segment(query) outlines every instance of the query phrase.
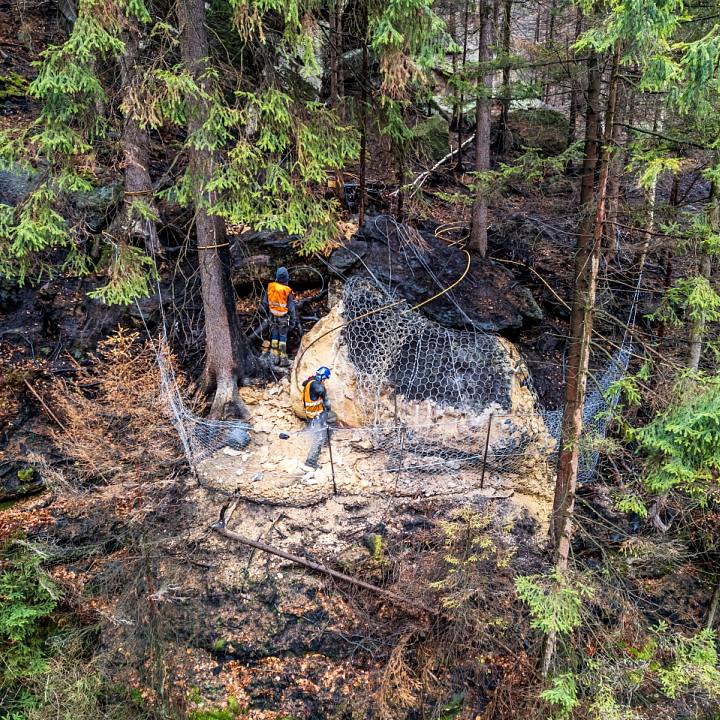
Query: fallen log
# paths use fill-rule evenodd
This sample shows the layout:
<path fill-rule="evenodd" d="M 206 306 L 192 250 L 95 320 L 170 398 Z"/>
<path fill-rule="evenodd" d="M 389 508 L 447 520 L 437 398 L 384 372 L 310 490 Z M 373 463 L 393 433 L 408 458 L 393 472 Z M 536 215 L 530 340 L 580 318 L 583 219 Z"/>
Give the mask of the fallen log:
<path fill-rule="evenodd" d="M 431 168 L 419 174 L 413 181 L 402 188 L 404 190 L 411 190 L 409 197 L 413 197 L 432 173 L 458 153 L 458 150 L 463 148 L 475 139 L 474 134 L 463 142 L 460 147 L 453 150 L 441 159 Z M 391 198 L 395 196 L 400 192 L 400 187 L 390 193 Z"/>
<path fill-rule="evenodd" d="M 420 602 L 377 586 L 355 577 L 348 575 L 266 544 L 246 537 L 227 529 L 226 524 L 237 506 L 237 500 L 231 506 L 226 505 L 222 508 L 219 520 L 210 527 L 220 535 L 243 544 L 327 575 L 343 582 L 361 587 L 385 598 L 397 605 L 416 610 L 435 616 L 440 614 L 438 610 L 427 606 Z"/>

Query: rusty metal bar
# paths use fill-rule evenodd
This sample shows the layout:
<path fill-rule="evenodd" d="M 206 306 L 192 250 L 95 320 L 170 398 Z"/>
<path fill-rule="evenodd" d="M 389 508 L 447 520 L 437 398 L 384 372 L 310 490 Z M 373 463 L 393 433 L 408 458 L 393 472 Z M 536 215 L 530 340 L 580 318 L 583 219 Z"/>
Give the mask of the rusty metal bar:
<path fill-rule="evenodd" d="M 494 415 L 490 414 L 488 422 L 488 426 L 485 444 L 481 477 L 480 488 L 483 489 L 484 485 L 484 481 L 489 444 L 491 428 Z"/>

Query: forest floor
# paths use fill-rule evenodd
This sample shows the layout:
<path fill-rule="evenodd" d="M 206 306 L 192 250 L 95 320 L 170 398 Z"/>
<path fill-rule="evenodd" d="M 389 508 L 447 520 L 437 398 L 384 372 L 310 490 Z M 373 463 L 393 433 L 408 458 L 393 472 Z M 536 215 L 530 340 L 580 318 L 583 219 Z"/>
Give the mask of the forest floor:
<path fill-rule="evenodd" d="M 149 425 L 131 408 L 104 400 L 101 390 L 105 365 L 96 356 L 98 344 L 121 326 L 143 332 L 143 319 L 134 311 L 101 308 L 86 297 L 87 283 L 57 279 L 36 290 L 0 286 L 0 466 L 10 474 L 30 465 L 46 480 L 44 493 L 16 501 L 0 510 L 0 540 L 27 539 L 46 553 L 49 572 L 63 592 L 63 606 L 82 626 L 99 628 L 92 660 L 112 682 L 137 689 L 146 702 L 184 713 L 214 706 L 237 706 L 257 720 L 361 718 L 371 709 L 380 718 L 441 716 L 470 720 L 491 709 L 497 717 L 513 718 L 513 700 L 533 683 L 536 640 L 518 606 L 513 577 L 542 570 L 549 557 L 536 520 L 516 512 L 498 490 L 471 493 L 460 483 L 454 495 L 425 497 L 424 487 L 390 503 L 359 483 L 357 491 L 330 498 L 326 468 L 321 482 L 288 485 L 288 493 L 300 487 L 312 503 L 268 504 L 269 483 L 249 484 L 230 526 L 248 536 L 332 566 L 408 598 L 406 605 L 311 573 L 288 562 L 238 545 L 211 528 L 234 487 L 213 483 L 212 474 L 235 476 L 230 454 L 209 461 L 197 484 L 186 466 L 171 424 L 162 416 Z M 574 177 L 561 176 L 531 190 L 520 185 L 501 196 L 492 209 L 490 255 L 529 289 L 545 314 L 542 321 L 510 333 L 529 365 L 542 404 L 557 408 L 563 385 L 563 358 L 572 281 L 571 255 L 577 218 Z M 625 629 L 630 643 L 639 620 L 613 593 L 620 567 L 631 570 L 631 581 L 622 581 L 648 619 L 664 618 L 692 628 L 707 609 L 707 582 L 683 558 L 682 548 L 668 544 L 666 556 L 640 559 L 632 551 L 642 540 L 610 506 L 611 469 L 602 467 L 595 483 L 581 491 L 576 549 L 578 563 L 612 562 L 606 597 L 592 607 L 601 619 Z M 627 303 L 613 300 L 633 293 L 630 244 L 618 264 L 608 251 L 598 303 L 606 312 L 597 329 L 618 342 L 625 317 Z M 406 209 L 413 223 L 463 221 L 457 209 L 437 196 L 439 191 L 464 191 L 461 177 L 439 174 Z M 1 46 L 43 47 L 62 30 L 43 13 L 23 20 L 32 36 L 26 39 L 9 2 L 0 1 Z M 244 389 L 246 401 L 263 402 L 287 427 L 299 427 L 284 398 L 285 384 Z M 139 374 L 124 376 L 129 398 L 157 413 L 157 376 L 150 363 Z M 649 306 L 664 284 L 663 247 L 653 247 L 642 288 L 641 309 Z M 31 75 L 28 50 L 2 55 L 3 71 Z M 17 125 L 33 113 L 20 102 L 5 104 L 1 123 Z M 79 390 L 87 402 L 71 421 L 56 404 Z M 378 184 L 390 182 L 381 145 L 377 146 L 370 172 Z M 239 307 L 252 316 L 258 291 L 240 287 Z M 518 121 L 517 138 L 554 132 Z M 458 537 L 477 541 L 481 557 L 458 545 Z M 462 557 L 462 572 L 456 572 L 447 557 Z M 683 595 L 676 593 L 677 572 L 683 573 Z M 417 609 L 417 603 L 439 609 L 437 614 Z"/>
<path fill-rule="evenodd" d="M 333 581 L 220 536 L 211 529 L 235 484 L 212 481 L 234 475 L 233 456 L 218 455 L 200 470 L 201 487 L 188 475 L 180 458 L 117 459 L 128 471 L 100 482 L 72 480 L 83 458 L 68 451 L 53 417 L 58 384 L 72 383 L 82 366 L 97 378 L 83 384 L 97 383 L 104 368 L 91 349 L 118 322 L 137 327 L 137 319 L 103 314 L 79 299 L 80 286 L 40 294 L 23 290 L 0 318 L 0 332 L 30 317 L 34 323 L 2 342 L 7 372 L 3 374 L 4 462 L 40 467 L 49 488 L 41 495 L 20 501 L 0 513 L 0 538 L 25 537 L 50 552 L 50 574 L 63 590 L 65 606 L 85 623 L 101 627 L 95 660 L 112 681 L 138 689 L 148 704 L 166 704 L 181 714 L 213 706 L 242 708 L 254 719 L 360 717 L 370 710 L 396 718 L 421 708 L 469 720 L 488 708 L 511 719 L 513 693 L 533 682 L 532 647 L 521 639 L 532 636 L 518 612 L 512 577 L 540 571 L 548 557 L 535 521 L 517 514 L 496 492 L 427 497 L 423 494 L 392 501 L 361 491 L 311 503 L 267 503 L 267 493 L 247 491 L 230 527 L 250 538 L 294 552 L 405 596 L 411 602 L 397 605 L 367 591 Z M 677 624 L 691 624 L 706 611 L 707 586 L 688 564 L 681 599 L 666 580 L 664 563 L 632 560 L 632 541 L 615 539 L 612 528 L 625 525 L 625 519 L 614 512 L 602 477 L 581 498 L 577 550 L 581 563 L 610 555 L 636 575 L 633 591 L 650 618 L 660 613 Z M 544 284 L 521 268 L 517 280 L 527 282 L 545 313 L 545 321 L 516 335 L 547 401 L 557 401 L 566 316 Z M 569 241 L 541 246 L 532 258 L 534 268 L 565 299 L 570 295 Z M 299 430 L 286 396 L 286 379 L 277 384 L 243 389 L 251 409 L 261 402 L 265 419 Z M 445 558 L 452 552 L 453 528 L 464 528 L 480 537 L 488 552 L 458 582 Z M 92 412 L 106 419 L 105 427 L 127 443 L 127 410 L 101 404 Z M 611 604 L 602 610 L 613 623 L 627 623 L 629 639 L 637 620 Z M 174 441 L 174 430 L 167 423 L 136 444 Z M 328 477 L 321 483 L 288 485 L 288 492 L 329 493 Z M 413 608 L 412 601 L 428 606 L 453 608 L 438 618 Z M 513 201 L 511 216 L 496 208 L 497 221 L 522 214 L 521 203 Z M 515 250 L 498 240 L 492 252 L 508 256 Z M 69 431 L 78 438 L 86 429 L 81 419 Z M 533 200 L 526 215 L 538 218 L 538 202 Z M 52 332 L 63 316 L 68 334 Z M 479 597 L 458 600 L 469 586 Z M 157 388 L 157 377 L 151 372 L 145 384 Z M 548 225 L 568 222 L 543 216 Z"/>

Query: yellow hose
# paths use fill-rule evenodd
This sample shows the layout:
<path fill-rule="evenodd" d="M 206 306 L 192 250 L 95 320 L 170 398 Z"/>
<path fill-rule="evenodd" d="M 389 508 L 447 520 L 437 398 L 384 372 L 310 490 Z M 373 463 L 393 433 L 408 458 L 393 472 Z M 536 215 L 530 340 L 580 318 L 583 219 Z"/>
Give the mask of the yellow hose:
<path fill-rule="evenodd" d="M 406 302 L 405 300 L 398 300 L 367 312 L 350 320 L 340 324 L 324 332 L 316 338 L 306 347 L 301 349 L 301 351 L 295 362 L 295 368 L 297 368 L 304 354 L 318 341 L 329 334 L 345 327 L 352 323 Z M 467 250 L 463 249 L 467 259 L 467 265 L 461 276 L 448 286 L 429 298 L 405 310 L 402 314 L 414 311 L 427 304 L 437 299 L 451 290 L 464 280 L 470 270 L 471 264 L 471 255 Z M 299 390 L 301 387 L 297 378 L 297 371 L 294 370 L 296 386 Z"/>

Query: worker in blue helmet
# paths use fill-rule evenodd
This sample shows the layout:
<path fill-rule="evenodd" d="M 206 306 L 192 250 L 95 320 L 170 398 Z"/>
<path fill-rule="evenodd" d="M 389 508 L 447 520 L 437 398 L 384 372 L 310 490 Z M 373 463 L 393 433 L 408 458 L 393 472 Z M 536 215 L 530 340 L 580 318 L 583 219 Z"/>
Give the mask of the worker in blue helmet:
<path fill-rule="evenodd" d="M 310 428 L 313 434 L 312 444 L 306 460 L 306 465 L 317 469 L 319 456 L 323 446 L 328 439 L 328 423 L 334 420 L 334 416 L 332 412 L 325 383 L 332 376 L 329 367 L 321 366 L 314 374 L 306 379 L 303 384 L 303 403 L 306 416 L 310 422 Z"/>
<path fill-rule="evenodd" d="M 264 299 L 264 306 L 270 317 L 271 345 L 271 353 L 274 360 L 282 365 L 287 365 L 289 362 L 287 354 L 287 337 L 291 325 L 299 327 L 296 304 L 289 283 L 289 271 L 284 267 L 279 267 L 276 272 L 275 280 L 269 283 Z"/>

